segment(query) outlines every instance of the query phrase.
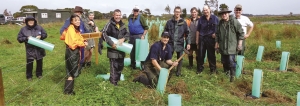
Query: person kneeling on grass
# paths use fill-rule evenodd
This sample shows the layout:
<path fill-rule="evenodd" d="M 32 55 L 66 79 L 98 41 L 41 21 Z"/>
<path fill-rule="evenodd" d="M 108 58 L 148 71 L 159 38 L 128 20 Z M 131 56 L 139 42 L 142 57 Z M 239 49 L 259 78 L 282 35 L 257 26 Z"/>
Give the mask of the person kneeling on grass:
<path fill-rule="evenodd" d="M 33 16 L 28 16 L 25 20 L 26 26 L 22 28 L 21 29 L 18 35 L 17 40 L 21 43 L 25 42 L 26 54 L 27 63 L 26 66 L 26 77 L 28 81 L 32 81 L 32 77 L 33 63 L 35 59 L 37 63 L 36 70 L 36 75 L 39 79 L 42 78 L 42 74 L 43 70 L 42 65 L 43 67 L 43 58 L 46 54 L 44 49 L 30 44 L 29 45 L 28 40 L 30 36 L 42 40 L 47 38 L 47 34 L 46 32 L 41 26 L 37 25 L 37 22 Z"/>
<path fill-rule="evenodd" d="M 159 74 L 159 72 L 161 68 L 169 68 L 173 65 L 177 67 L 178 63 L 177 61 L 174 62 L 170 59 L 172 59 L 172 49 L 170 45 L 168 44 L 169 38 L 170 37 L 168 33 L 169 32 L 164 32 L 161 36 L 161 40 L 155 43 L 151 46 L 150 51 L 146 59 L 144 66 L 145 67 L 143 72 L 138 75 L 133 81 L 134 82 L 138 82 L 142 83 L 146 86 L 150 88 L 155 88 L 156 83 L 157 85 Z"/>
<path fill-rule="evenodd" d="M 84 40 L 80 33 L 80 27 L 79 29 L 80 23 L 80 19 L 78 15 L 74 14 L 70 16 L 70 23 L 71 23 L 67 29 L 65 30 L 64 31 L 60 39 L 65 41 L 66 47 L 65 57 L 66 67 L 66 73 L 68 78 L 65 83 L 64 92 L 64 94 L 68 94 L 73 95 L 76 93 L 73 91 L 74 87 L 74 78 L 78 77 L 82 68 L 79 67 L 80 63 L 80 54 L 81 56 L 80 48 L 85 46 L 88 45 L 87 41 Z"/>

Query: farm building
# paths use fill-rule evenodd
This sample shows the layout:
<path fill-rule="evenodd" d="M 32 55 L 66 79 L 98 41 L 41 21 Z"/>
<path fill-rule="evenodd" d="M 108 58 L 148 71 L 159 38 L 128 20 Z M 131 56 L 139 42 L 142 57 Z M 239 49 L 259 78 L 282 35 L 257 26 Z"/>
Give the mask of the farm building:
<path fill-rule="evenodd" d="M 27 15 L 25 16 L 29 15 L 33 15 L 31 16 L 35 17 L 39 24 L 41 24 L 53 22 L 63 22 L 68 18 L 70 17 L 71 13 L 71 11 L 67 10 L 62 10 L 56 9 L 58 10 L 44 9 L 38 9 L 37 11 L 25 12 L 23 12 Z"/>

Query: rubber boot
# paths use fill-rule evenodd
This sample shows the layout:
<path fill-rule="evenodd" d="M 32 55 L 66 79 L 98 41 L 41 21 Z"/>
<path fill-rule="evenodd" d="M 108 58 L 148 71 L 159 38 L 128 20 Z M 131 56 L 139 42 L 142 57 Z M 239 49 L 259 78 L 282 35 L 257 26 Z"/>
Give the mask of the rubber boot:
<path fill-rule="evenodd" d="M 75 95 L 75 92 L 73 91 L 74 87 L 74 80 L 66 80 L 64 90 L 64 94 L 69 95 Z"/>
<path fill-rule="evenodd" d="M 188 56 L 189 61 L 189 65 L 188 69 L 192 69 L 193 65 L 193 56 Z"/>

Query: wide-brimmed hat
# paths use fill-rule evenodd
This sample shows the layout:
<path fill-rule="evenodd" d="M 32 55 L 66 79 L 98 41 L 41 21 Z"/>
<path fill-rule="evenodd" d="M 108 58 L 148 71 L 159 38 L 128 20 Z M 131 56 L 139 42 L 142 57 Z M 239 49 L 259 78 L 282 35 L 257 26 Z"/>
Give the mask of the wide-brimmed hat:
<path fill-rule="evenodd" d="M 75 12 L 79 12 L 83 13 L 83 11 L 82 7 L 78 6 L 75 6 L 74 10 L 72 11 Z"/>
<path fill-rule="evenodd" d="M 227 13 L 231 13 L 232 11 L 227 8 L 229 7 L 225 8 L 220 8 L 220 12 L 219 10 L 218 14 Z"/>

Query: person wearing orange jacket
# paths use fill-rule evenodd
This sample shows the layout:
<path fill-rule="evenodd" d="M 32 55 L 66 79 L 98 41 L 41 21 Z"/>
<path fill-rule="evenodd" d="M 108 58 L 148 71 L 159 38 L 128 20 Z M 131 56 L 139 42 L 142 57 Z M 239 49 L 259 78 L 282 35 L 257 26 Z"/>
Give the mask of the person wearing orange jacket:
<path fill-rule="evenodd" d="M 70 16 L 70 23 L 71 23 L 67 29 L 63 31 L 62 35 L 60 39 L 65 41 L 66 47 L 65 57 L 67 77 L 68 77 L 65 83 L 64 92 L 64 94 L 74 95 L 76 93 L 73 91 L 74 87 L 74 78 L 78 77 L 80 73 L 81 69 L 79 66 L 80 64 L 80 57 L 81 55 L 80 48 L 85 46 L 88 45 L 87 41 L 84 40 L 80 33 L 80 18 L 78 15 L 74 14 Z"/>

